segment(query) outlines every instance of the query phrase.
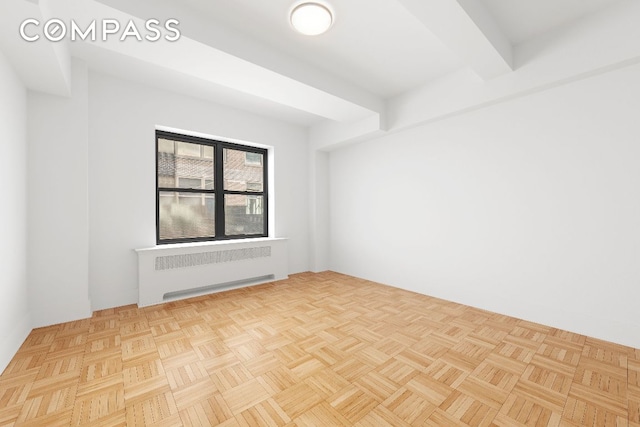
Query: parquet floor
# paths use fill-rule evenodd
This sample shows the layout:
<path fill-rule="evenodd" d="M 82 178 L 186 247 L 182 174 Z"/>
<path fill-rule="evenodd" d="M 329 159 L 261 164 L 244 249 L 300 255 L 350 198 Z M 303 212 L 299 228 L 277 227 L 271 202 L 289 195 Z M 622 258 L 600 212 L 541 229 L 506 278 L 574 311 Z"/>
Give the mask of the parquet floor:
<path fill-rule="evenodd" d="M 92 318 L 34 330 L 0 378 L 0 425 L 72 426 L 182 426 L 402 426 L 413 425 L 438 426 L 640 426 L 640 351 L 559 330 L 330 272 L 294 275 L 289 280 L 140 309 L 130 306 L 96 312 Z"/>

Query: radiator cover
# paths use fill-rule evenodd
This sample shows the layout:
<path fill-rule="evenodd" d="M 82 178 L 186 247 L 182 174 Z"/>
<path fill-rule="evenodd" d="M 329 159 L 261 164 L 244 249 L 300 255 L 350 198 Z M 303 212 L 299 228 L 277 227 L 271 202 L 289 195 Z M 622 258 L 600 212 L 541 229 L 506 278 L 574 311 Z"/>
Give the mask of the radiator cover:
<path fill-rule="evenodd" d="M 139 306 L 143 307 L 183 298 L 287 278 L 288 264 L 287 239 L 281 238 L 262 238 L 231 241 L 169 245 L 135 250 L 138 254 L 138 268 Z"/>

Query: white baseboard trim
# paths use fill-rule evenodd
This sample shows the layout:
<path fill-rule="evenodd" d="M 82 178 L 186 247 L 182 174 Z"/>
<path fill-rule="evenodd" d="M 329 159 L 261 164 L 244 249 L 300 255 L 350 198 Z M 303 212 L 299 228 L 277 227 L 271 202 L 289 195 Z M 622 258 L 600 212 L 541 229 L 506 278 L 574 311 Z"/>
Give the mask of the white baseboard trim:
<path fill-rule="evenodd" d="M 595 315 L 568 309 L 561 310 L 512 297 L 508 297 L 465 289 L 463 293 L 459 290 L 449 291 L 438 289 L 420 289 L 413 287 L 404 287 L 404 289 L 446 300 L 521 319 L 543 325 L 634 348 L 640 348 L 640 325 L 631 319 L 623 320 L 616 318 L 617 313 L 610 312 L 603 315 Z"/>

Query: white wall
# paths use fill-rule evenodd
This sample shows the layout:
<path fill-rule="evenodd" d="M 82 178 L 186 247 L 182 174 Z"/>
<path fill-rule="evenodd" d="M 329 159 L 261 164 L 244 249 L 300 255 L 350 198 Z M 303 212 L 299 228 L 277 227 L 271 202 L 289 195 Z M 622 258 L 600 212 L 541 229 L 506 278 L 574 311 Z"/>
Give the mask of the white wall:
<path fill-rule="evenodd" d="M 310 271 L 315 272 L 321 272 L 329 269 L 329 234 L 330 226 L 329 219 L 330 211 L 328 202 L 329 198 L 329 153 L 316 150 L 312 150 L 309 157 L 309 169 L 308 173 L 310 178 L 309 199 L 309 223 L 310 227 L 309 238 L 310 243 L 309 248 L 310 261 L 309 266 Z"/>
<path fill-rule="evenodd" d="M 94 310 L 137 302 L 137 258 L 134 249 L 155 246 L 155 127 L 159 125 L 273 146 L 275 157 L 275 237 L 289 237 L 289 273 L 301 272 L 309 270 L 308 241 L 308 157 L 305 129 L 281 123 L 222 106 L 114 78 L 106 75 L 90 73 L 89 90 L 89 169 L 90 247 L 89 274 L 92 305 Z"/>
<path fill-rule="evenodd" d="M 72 97 L 68 98 L 32 92 L 28 95 L 29 181 L 29 243 L 28 274 L 31 310 L 34 327 L 49 325 L 89 317 L 91 313 L 88 280 L 89 244 L 88 221 L 88 70 L 82 62 L 74 61 L 72 65 Z"/>
<path fill-rule="evenodd" d="M 640 66 L 636 65 L 619 70 L 332 152 L 330 158 L 331 220 L 331 266 L 333 270 L 640 348 Z"/>
<path fill-rule="evenodd" d="M 0 149 L 0 193 L 2 197 L 0 214 L 0 373 L 7 365 L 30 331 L 31 325 L 28 303 L 27 274 L 26 266 L 27 250 L 27 135 L 27 94 L 24 86 L 10 66 L 4 55 L 0 51 Z"/>

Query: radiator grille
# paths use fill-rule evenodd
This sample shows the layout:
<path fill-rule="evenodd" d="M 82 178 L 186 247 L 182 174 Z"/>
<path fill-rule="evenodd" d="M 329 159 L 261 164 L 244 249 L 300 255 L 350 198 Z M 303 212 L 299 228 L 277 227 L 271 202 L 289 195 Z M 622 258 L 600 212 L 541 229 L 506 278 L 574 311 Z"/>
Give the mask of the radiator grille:
<path fill-rule="evenodd" d="M 260 258 L 266 258 L 271 257 L 271 246 L 247 248 L 219 251 L 165 256 L 155 258 L 155 270 L 157 271 L 191 267 L 211 264 L 215 264 Z"/>

